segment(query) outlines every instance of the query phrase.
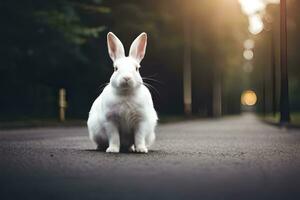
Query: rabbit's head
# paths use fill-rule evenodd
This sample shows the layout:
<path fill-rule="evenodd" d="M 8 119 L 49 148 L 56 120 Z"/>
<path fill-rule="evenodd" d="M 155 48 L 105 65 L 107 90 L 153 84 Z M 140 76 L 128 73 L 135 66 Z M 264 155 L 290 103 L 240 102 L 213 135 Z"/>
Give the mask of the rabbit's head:
<path fill-rule="evenodd" d="M 143 81 L 139 73 L 140 63 L 143 58 L 145 54 L 147 42 L 147 34 L 145 33 L 140 34 L 133 42 L 130 48 L 129 54 L 126 58 L 124 48 L 120 40 L 110 31 L 107 36 L 107 40 L 108 50 L 110 56 L 113 62 L 114 69 L 114 73 L 112 75 L 110 80 L 110 84 L 117 90 L 122 91 L 133 90 L 143 84 Z"/>

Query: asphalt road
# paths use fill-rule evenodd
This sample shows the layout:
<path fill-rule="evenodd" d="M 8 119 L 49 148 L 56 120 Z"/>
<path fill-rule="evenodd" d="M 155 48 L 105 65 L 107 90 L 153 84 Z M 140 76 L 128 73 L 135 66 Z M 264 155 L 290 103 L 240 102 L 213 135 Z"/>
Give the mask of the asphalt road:
<path fill-rule="evenodd" d="M 47 128 L 16 130 L 0 130 L 0 199 L 116 199 L 132 200 L 137 199 L 245 199 L 300 199 L 300 130 L 283 130 L 262 123 L 252 115 L 244 115 L 239 117 L 232 117 L 219 120 L 200 120 L 160 125 L 157 130 L 157 141 L 148 154 L 135 154 L 131 153 L 109 154 L 93 150 L 95 146 L 89 141 L 86 127 L 58 128 Z"/>

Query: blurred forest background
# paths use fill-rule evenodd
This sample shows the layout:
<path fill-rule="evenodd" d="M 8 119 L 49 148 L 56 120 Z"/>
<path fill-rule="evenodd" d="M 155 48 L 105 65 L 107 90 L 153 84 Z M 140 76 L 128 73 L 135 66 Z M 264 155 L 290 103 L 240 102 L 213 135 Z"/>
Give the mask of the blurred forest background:
<path fill-rule="evenodd" d="M 265 16 L 266 24 L 271 17 L 272 23 L 261 33 L 252 37 L 248 31 L 248 19 L 241 11 L 238 0 L 156 0 L 152 1 L 142 0 L 25 0 L 2 0 L 0 4 L 1 9 L 0 84 L 0 121 L 32 119 L 52 119 L 58 117 L 58 88 L 65 88 L 67 93 L 67 118 L 76 119 L 86 119 L 92 102 L 100 93 L 103 84 L 109 81 L 113 68 L 107 52 L 106 39 L 107 32 L 113 31 L 123 43 L 127 52 L 132 40 L 142 32 L 147 32 L 149 38 L 146 56 L 142 62 L 141 76 L 154 78 L 160 82 L 150 81 L 157 91 L 151 90 L 156 108 L 160 115 L 180 115 L 184 113 L 183 100 L 183 83 L 184 28 L 188 22 L 190 28 L 192 75 L 192 110 L 194 115 L 205 117 L 213 117 L 213 101 L 215 87 L 219 84 L 222 97 L 222 115 L 232 114 L 241 112 L 240 98 L 243 90 L 251 89 L 257 92 L 258 100 L 257 111 L 269 113 L 273 110 L 272 104 L 271 75 L 272 58 L 271 37 L 273 42 L 276 71 L 276 95 L 279 96 L 279 6 L 274 4 L 267 7 Z M 297 54 L 299 49 L 300 19 L 300 1 L 288 0 L 288 7 L 288 63 L 290 79 L 290 88 L 291 108 L 294 113 L 300 110 L 300 58 Z M 253 70 L 244 70 L 243 43 L 250 37 L 255 40 Z M 278 96 L 275 104 L 278 112 Z"/>

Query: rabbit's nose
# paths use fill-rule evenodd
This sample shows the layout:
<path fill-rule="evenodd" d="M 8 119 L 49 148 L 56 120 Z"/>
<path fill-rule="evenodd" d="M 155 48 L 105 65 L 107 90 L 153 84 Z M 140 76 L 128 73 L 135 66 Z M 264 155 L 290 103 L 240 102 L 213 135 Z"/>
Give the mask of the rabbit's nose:
<path fill-rule="evenodd" d="M 125 76 L 125 77 L 122 78 L 127 82 L 131 79 L 129 76 Z"/>

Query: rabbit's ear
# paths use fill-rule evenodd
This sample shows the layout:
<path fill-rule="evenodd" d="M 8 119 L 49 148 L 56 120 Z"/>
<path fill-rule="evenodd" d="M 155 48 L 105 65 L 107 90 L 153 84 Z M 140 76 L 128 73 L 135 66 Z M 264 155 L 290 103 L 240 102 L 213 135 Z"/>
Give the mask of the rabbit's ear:
<path fill-rule="evenodd" d="M 143 32 L 134 40 L 130 48 L 129 55 L 131 57 L 135 59 L 139 62 L 143 59 L 145 54 L 147 43 L 147 34 L 144 32 Z"/>
<path fill-rule="evenodd" d="M 107 41 L 108 51 L 111 58 L 114 61 L 119 58 L 125 57 L 125 53 L 123 45 L 119 39 L 111 32 L 110 31 L 107 35 Z"/>

